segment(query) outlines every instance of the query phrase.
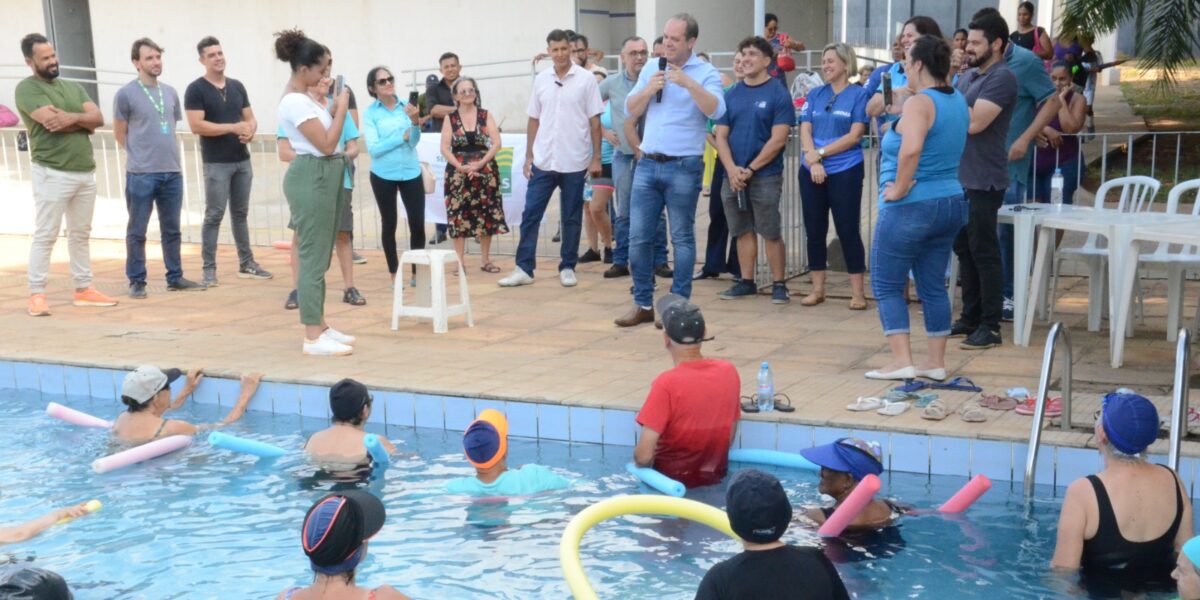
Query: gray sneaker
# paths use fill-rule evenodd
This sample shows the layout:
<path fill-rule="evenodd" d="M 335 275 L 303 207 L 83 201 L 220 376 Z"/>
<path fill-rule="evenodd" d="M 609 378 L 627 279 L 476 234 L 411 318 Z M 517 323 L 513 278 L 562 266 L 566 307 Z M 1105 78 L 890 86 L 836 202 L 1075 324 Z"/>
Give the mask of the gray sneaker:
<path fill-rule="evenodd" d="M 719 298 L 723 300 L 732 300 L 744 297 L 756 296 L 758 290 L 752 281 L 738 280 L 731 288 L 719 294 Z"/>
<path fill-rule="evenodd" d="M 203 291 L 207 289 L 204 285 L 197 283 L 181 277 L 177 281 L 167 284 L 167 290 L 171 292 L 180 291 Z"/>
<path fill-rule="evenodd" d="M 146 286 L 145 282 L 132 282 L 129 287 L 129 296 L 133 299 L 144 299 L 147 297 Z"/>
<path fill-rule="evenodd" d="M 202 284 L 208 287 L 218 287 L 219 283 L 215 269 L 204 269 L 203 273 Z"/>
<path fill-rule="evenodd" d="M 356 251 L 352 251 L 352 260 L 353 264 L 357 264 L 359 265 L 367 263 L 367 259 L 356 252 Z"/>
<path fill-rule="evenodd" d="M 781 282 L 775 282 L 772 287 L 772 302 L 775 304 L 786 304 L 790 302 L 790 298 L 789 291 L 785 284 Z"/>
<path fill-rule="evenodd" d="M 238 274 L 238 278 L 243 278 L 265 280 L 272 279 L 273 275 L 269 272 L 263 269 L 256 263 L 251 263 L 240 268 Z"/>

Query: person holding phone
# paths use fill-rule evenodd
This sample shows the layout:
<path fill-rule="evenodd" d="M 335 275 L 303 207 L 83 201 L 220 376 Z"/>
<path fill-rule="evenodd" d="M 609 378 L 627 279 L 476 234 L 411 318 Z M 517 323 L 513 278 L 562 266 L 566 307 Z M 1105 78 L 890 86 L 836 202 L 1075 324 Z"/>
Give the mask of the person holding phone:
<path fill-rule="evenodd" d="M 389 272 L 394 280 L 398 267 L 396 232 L 398 224 L 397 193 L 402 200 L 409 229 L 410 249 L 424 249 L 426 244 L 425 227 L 425 195 L 420 162 L 416 148 L 420 138 L 419 109 L 412 94 L 403 105 L 396 91 L 396 77 L 386 66 L 376 66 L 369 71 L 367 77 L 367 91 L 375 100 L 366 110 L 363 130 L 371 162 L 370 182 L 381 216 L 382 242 Z"/>
<path fill-rule="evenodd" d="M 350 166 L 343 154 L 341 138 L 348 110 L 349 94 L 345 88 L 335 96 L 332 111 L 327 110 L 308 96 L 308 89 L 329 75 L 331 57 L 327 48 L 306 36 L 302 30 L 292 29 L 275 33 L 275 51 L 278 59 L 290 64 L 292 73 L 277 110 L 278 120 L 297 155 L 290 165 L 284 179 L 284 190 L 300 242 L 298 289 L 299 311 L 305 334 L 302 351 L 305 355 L 322 356 L 350 355 L 356 338 L 329 327 L 324 315 L 325 290 L 325 273 L 330 265 L 336 233 L 338 218 L 346 201 L 343 178 Z"/>

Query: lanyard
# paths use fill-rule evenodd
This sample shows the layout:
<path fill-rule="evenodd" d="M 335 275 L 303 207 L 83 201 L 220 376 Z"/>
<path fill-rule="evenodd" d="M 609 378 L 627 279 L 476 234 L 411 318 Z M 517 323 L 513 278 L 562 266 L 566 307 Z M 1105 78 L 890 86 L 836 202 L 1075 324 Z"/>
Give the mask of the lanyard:
<path fill-rule="evenodd" d="M 165 114 L 165 106 L 164 95 L 161 86 L 158 86 L 158 97 L 157 102 L 151 94 L 147 87 L 138 79 L 139 85 L 159 115 L 160 119 L 160 126 L 165 133 L 168 129 L 168 123 Z"/>

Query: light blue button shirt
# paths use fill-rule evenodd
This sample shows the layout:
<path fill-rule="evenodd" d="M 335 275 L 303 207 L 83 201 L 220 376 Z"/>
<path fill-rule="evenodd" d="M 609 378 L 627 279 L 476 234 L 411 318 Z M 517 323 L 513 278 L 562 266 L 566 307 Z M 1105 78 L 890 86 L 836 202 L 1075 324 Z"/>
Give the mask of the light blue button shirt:
<path fill-rule="evenodd" d="M 400 100 L 390 111 L 381 101 L 377 100 L 366 109 L 363 121 L 363 131 L 368 151 L 371 157 L 371 172 L 383 179 L 394 181 L 408 181 L 421 176 L 420 162 L 416 148 L 420 138 L 420 130 L 412 122 L 404 111 L 406 104 Z M 404 135 L 409 131 L 409 139 L 405 142 Z"/>
<path fill-rule="evenodd" d="M 706 115 L 697 106 L 690 93 L 681 86 L 668 83 L 664 89 L 661 103 L 651 98 L 645 116 L 646 120 L 641 149 L 645 153 L 656 153 L 671 156 L 702 156 L 705 149 L 708 119 L 716 120 L 725 114 L 726 108 L 723 90 L 718 70 L 710 64 L 701 60 L 693 53 L 683 67 L 684 73 L 696 81 L 718 101 L 714 113 Z M 637 83 L 629 93 L 629 97 L 639 94 L 647 85 L 650 77 L 659 71 L 655 62 L 643 68 Z M 625 98 L 627 113 L 629 100 Z"/>

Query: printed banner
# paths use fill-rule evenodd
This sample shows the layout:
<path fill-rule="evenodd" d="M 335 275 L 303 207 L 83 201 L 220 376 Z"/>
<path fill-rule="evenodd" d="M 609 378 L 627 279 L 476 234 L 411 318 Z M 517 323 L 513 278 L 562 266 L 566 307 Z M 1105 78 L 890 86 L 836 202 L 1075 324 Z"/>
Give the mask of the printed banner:
<path fill-rule="evenodd" d="M 526 152 L 526 134 L 501 134 L 502 146 L 495 159 L 500 170 L 501 190 L 506 221 L 512 231 L 519 225 L 524 206 L 527 181 L 522 173 Z M 446 162 L 440 151 L 440 135 L 423 134 L 418 144 L 417 149 L 420 160 L 429 164 L 436 178 L 435 191 L 426 195 L 426 221 L 444 224 L 446 220 L 446 206 L 444 196 L 444 179 L 446 168 Z M 400 216 L 404 217 L 404 210 L 399 210 Z"/>

